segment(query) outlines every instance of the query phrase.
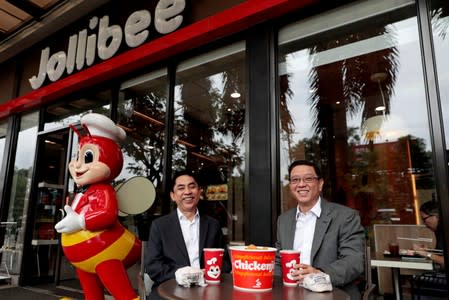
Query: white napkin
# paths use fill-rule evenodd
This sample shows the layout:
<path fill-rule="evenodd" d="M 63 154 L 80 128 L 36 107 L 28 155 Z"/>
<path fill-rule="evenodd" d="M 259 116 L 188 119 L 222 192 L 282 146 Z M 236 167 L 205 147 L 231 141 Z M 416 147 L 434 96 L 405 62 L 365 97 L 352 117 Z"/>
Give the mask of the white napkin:
<path fill-rule="evenodd" d="M 303 280 L 303 287 L 314 292 L 317 292 L 332 291 L 332 285 L 330 280 L 330 276 L 325 273 L 322 272 L 318 273 L 311 273 L 306 275 Z"/>
<path fill-rule="evenodd" d="M 194 267 L 187 266 L 185 267 L 179 268 L 175 273 L 175 278 L 177 283 L 182 286 L 187 287 L 189 287 L 193 285 L 206 286 L 207 286 L 204 279 L 204 274 L 202 270 Z"/>

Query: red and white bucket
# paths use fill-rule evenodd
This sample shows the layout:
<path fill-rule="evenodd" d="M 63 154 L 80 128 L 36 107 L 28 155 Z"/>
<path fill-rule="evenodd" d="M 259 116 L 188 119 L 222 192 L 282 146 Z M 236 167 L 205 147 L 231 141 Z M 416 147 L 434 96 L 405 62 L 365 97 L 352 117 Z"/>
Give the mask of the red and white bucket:
<path fill-rule="evenodd" d="M 268 247 L 231 246 L 229 248 L 231 256 L 233 281 L 234 288 L 244 291 L 248 291 L 252 292 L 256 291 L 269 291 L 272 289 L 275 264 L 276 248 Z"/>

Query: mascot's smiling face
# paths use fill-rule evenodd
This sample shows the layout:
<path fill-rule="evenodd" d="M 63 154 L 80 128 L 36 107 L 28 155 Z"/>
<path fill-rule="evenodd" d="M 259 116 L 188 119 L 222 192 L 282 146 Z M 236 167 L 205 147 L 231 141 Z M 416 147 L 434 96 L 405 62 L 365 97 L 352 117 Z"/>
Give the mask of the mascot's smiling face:
<path fill-rule="evenodd" d="M 120 150 L 117 144 L 113 141 L 109 139 L 100 137 L 82 137 L 79 143 L 79 148 L 77 158 L 69 163 L 69 170 L 71 175 L 78 186 L 102 182 L 108 182 L 115 178 L 121 171 L 123 164 L 123 158 Z"/>
<path fill-rule="evenodd" d="M 216 278 L 215 279 L 219 277 L 220 273 L 220 267 L 217 265 L 213 266 L 210 266 L 209 270 L 207 272 L 208 276 L 212 278 Z"/>
<path fill-rule="evenodd" d="M 207 274 L 210 278 L 217 279 L 220 275 L 221 272 L 220 267 L 217 263 L 217 261 L 218 261 L 216 257 L 212 257 L 212 258 L 206 261 L 206 270 Z"/>
<path fill-rule="evenodd" d="M 123 129 L 117 126 L 108 117 L 95 113 L 91 113 L 81 117 L 81 124 L 87 135 L 81 136 L 80 132 L 75 127 L 71 126 L 80 139 L 79 142 L 79 147 L 76 160 L 72 160 L 69 164 L 69 171 L 75 182 L 79 186 L 83 186 L 98 183 L 109 183 L 120 174 L 123 164 L 123 156 L 118 142 L 122 141 L 126 138 L 126 134 Z"/>

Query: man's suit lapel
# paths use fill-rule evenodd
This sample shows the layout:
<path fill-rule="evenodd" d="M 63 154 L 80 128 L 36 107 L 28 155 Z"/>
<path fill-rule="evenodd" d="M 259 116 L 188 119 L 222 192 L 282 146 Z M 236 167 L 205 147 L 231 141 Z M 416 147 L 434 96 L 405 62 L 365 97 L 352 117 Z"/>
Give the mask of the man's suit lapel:
<path fill-rule="evenodd" d="M 315 228 L 314 237 L 312 244 L 311 255 L 311 262 L 313 265 L 315 256 L 322 243 L 323 240 L 328 227 L 331 221 L 331 213 L 327 204 L 328 204 L 326 200 L 322 199 L 321 200 L 321 208 L 322 210 L 321 215 L 318 219 L 317 217 Z"/>
<path fill-rule="evenodd" d="M 199 256 L 200 262 L 200 267 L 203 268 L 204 268 L 204 258 L 202 254 L 203 252 L 203 250 L 206 246 L 206 238 L 208 230 L 209 223 L 208 223 L 206 218 L 205 217 L 200 215 L 200 219 L 199 236 L 199 252 L 200 258 Z"/>
<path fill-rule="evenodd" d="M 294 238 L 295 234 L 296 226 L 296 209 L 293 209 L 289 211 L 291 212 L 288 216 L 288 221 L 286 231 L 286 239 L 287 237 L 285 248 L 283 249 L 293 249 Z"/>
<path fill-rule="evenodd" d="M 208 229 L 208 223 L 206 222 L 206 218 L 200 216 L 200 220 L 199 235 L 199 253 L 202 253 L 203 248 L 205 247 L 207 231 Z"/>
<path fill-rule="evenodd" d="M 170 224 L 169 228 L 171 228 L 171 233 L 169 237 L 171 236 L 176 242 L 177 248 L 178 246 L 179 251 L 189 265 L 190 261 L 187 250 L 182 233 L 182 231 L 179 219 L 177 214 L 177 210 L 175 210 L 171 213 L 170 218 Z"/>

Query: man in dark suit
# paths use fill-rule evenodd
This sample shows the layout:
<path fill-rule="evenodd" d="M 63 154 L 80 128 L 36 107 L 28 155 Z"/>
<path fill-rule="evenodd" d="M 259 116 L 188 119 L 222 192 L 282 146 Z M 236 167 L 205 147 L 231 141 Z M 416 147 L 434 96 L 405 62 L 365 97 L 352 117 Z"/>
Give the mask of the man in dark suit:
<path fill-rule="evenodd" d="M 203 248 L 225 248 L 222 271 L 229 272 L 231 268 L 229 257 L 223 237 L 219 222 L 215 219 L 203 214 L 199 213 L 197 207 L 202 190 L 195 175 L 191 172 L 187 171 L 182 171 L 175 174 L 172 181 L 172 189 L 170 193 L 170 197 L 177 205 L 177 209 L 172 212 L 153 221 L 150 230 L 145 263 L 146 271 L 154 282 L 153 290 L 161 283 L 170 279 L 175 278 L 175 272 L 180 268 L 188 266 L 204 269 Z"/>
<path fill-rule="evenodd" d="M 323 272 L 329 275 L 333 286 L 342 288 L 354 299 L 358 299 L 362 296 L 353 281 L 360 277 L 364 270 L 364 230 L 361 224 L 358 212 L 348 207 L 327 201 L 320 196 L 324 182 L 319 169 L 314 163 L 303 160 L 299 160 L 292 163 L 289 168 L 289 187 L 291 195 L 297 202 L 297 207 L 287 211 L 279 216 L 277 224 L 277 239 L 276 246 L 278 250 L 285 249 L 293 249 L 301 251 L 300 263 L 295 266 L 294 278 L 299 282 L 303 281 L 304 276 L 310 273 Z"/>

